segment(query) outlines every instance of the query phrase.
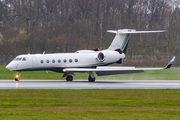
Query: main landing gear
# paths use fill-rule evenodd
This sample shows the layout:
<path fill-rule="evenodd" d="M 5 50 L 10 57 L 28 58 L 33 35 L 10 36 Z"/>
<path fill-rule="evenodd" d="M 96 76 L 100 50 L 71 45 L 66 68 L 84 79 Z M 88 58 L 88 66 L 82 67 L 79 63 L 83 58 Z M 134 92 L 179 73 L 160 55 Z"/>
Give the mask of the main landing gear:
<path fill-rule="evenodd" d="M 66 77 L 66 81 L 72 81 L 73 80 L 73 76 L 69 74 L 64 73 L 63 77 Z"/>
<path fill-rule="evenodd" d="M 20 80 L 20 76 L 21 72 L 17 72 L 17 75 L 15 77 L 15 81 L 19 81 Z"/>
<path fill-rule="evenodd" d="M 90 72 L 89 73 L 88 72 L 89 76 L 88 78 L 89 82 L 95 82 L 95 77 L 93 73 L 94 72 Z M 66 77 L 66 81 L 73 81 L 73 76 L 69 74 L 64 73 L 63 77 Z M 74 75 L 74 74 L 73 73 L 73 75 Z"/>
<path fill-rule="evenodd" d="M 72 81 L 73 80 L 73 76 L 71 75 L 67 75 L 66 77 L 66 81 Z"/>
<path fill-rule="evenodd" d="M 95 82 L 95 77 L 93 73 L 94 72 L 89 72 L 89 77 L 88 78 L 89 82 Z"/>

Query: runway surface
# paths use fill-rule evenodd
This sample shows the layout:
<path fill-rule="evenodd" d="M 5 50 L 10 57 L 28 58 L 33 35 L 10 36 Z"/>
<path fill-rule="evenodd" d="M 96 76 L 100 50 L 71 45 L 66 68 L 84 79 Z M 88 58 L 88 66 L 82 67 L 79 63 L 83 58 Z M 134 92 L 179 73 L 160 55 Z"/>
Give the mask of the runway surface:
<path fill-rule="evenodd" d="M 62 80 L 21 80 L 17 82 L 13 80 L 0 80 L 0 89 L 180 89 L 180 80 L 97 80 L 93 83 L 89 82 L 86 80 L 75 80 L 71 82 L 69 82 Z"/>

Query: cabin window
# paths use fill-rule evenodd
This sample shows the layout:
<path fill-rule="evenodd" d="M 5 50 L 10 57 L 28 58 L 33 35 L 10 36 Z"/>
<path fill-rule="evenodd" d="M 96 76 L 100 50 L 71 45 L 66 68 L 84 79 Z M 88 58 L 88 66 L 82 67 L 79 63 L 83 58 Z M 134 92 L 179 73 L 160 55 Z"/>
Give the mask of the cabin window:
<path fill-rule="evenodd" d="M 59 59 L 58 62 L 59 63 L 62 61 Z"/>
<path fill-rule="evenodd" d="M 22 61 L 26 61 L 26 58 L 23 58 Z"/>
<path fill-rule="evenodd" d="M 42 60 L 39 62 L 44 63 L 44 61 Z"/>
<path fill-rule="evenodd" d="M 64 59 L 64 63 L 68 62 L 66 61 L 68 60 Z"/>
<path fill-rule="evenodd" d="M 70 64 L 72 61 L 72 59 L 69 59 Z"/>
<path fill-rule="evenodd" d="M 55 63 L 55 60 L 52 60 L 52 63 Z"/>
<path fill-rule="evenodd" d="M 75 59 L 75 62 L 78 62 L 78 59 Z"/>
<path fill-rule="evenodd" d="M 49 63 L 49 60 L 46 60 L 46 63 Z"/>

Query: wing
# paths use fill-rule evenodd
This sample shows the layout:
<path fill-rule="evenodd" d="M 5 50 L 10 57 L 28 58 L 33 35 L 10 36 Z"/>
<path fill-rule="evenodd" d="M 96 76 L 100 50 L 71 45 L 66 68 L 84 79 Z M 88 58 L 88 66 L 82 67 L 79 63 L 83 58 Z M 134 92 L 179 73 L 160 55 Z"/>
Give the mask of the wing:
<path fill-rule="evenodd" d="M 97 72 L 95 73 L 99 76 L 108 75 L 120 74 L 135 73 L 140 73 L 145 71 L 143 70 L 161 70 L 170 68 L 175 59 L 175 55 L 171 60 L 166 66 L 167 67 L 161 68 L 143 68 L 127 67 L 104 67 L 88 68 L 67 68 L 63 69 L 63 72 L 65 73 L 69 73 L 82 72 L 80 73 L 87 72 Z"/>

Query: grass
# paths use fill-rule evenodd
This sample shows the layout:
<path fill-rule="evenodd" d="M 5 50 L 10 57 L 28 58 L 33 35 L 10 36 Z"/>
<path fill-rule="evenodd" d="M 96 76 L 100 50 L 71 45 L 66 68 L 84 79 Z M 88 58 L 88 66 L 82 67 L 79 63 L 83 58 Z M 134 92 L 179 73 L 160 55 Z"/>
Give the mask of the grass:
<path fill-rule="evenodd" d="M 91 119 L 100 120 L 117 120 L 121 119 L 126 120 L 152 120 L 156 119 L 161 120 L 167 119 L 168 120 L 179 120 L 180 116 L 180 90 L 0 90 L 0 120 L 10 120 L 14 119 L 23 120 L 57 120 L 61 119 L 66 120 L 93 120 Z M 179 73 L 180 71 L 178 68 L 173 68 L 168 70 L 154 71 L 147 71 L 144 73 L 133 74 L 115 75 L 111 76 L 97 77 L 97 79 L 117 79 L 121 80 L 128 79 L 132 80 L 139 79 L 146 79 L 171 80 L 175 79 L 179 81 L 180 77 Z M 50 72 L 48 74 L 44 71 L 40 71 L 36 72 L 22 72 L 21 79 L 62 79 L 62 74 Z M 13 79 L 16 73 L 5 69 L 5 66 L 0 66 L 0 79 Z M 88 74 L 77 74 L 73 79 L 87 79 Z"/>
<path fill-rule="evenodd" d="M 0 90 L 0 120 L 9 120 L 13 119 L 24 120 L 54 120 L 58 119 L 71 120 L 69 119 L 78 120 L 90 120 L 94 119 L 99 120 L 117 120 L 121 119 L 126 120 L 152 120 L 157 119 L 162 120 L 166 119 L 171 120 L 178 120 L 180 117 L 180 90 Z"/>
<path fill-rule="evenodd" d="M 171 69 L 155 71 L 145 71 L 145 73 L 126 74 L 117 75 L 103 76 L 99 76 L 95 75 L 96 77 L 96 79 L 118 80 L 147 80 L 145 79 L 152 80 L 179 80 L 180 78 L 180 68 L 171 68 Z M 34 71 L 30 72 L 22 72 L 21 75 L 21 79 L 36 79 L 56 80 L 65 80 L 65 78 L 62 78 L 63 74 L 61 73 L 50 72 L 46 73 L 45 71 Z M 16 76 L 16 72 L 10 71 L 5 68 L 5 66 L 0 66 L 0 79 L 12 79 L 13 81 L 15 74 Z M 79 79 L 86 79 L 88 78 L 88 74 L 86 73 L 76 73 L 74 77 L 74 80 Z"/>

